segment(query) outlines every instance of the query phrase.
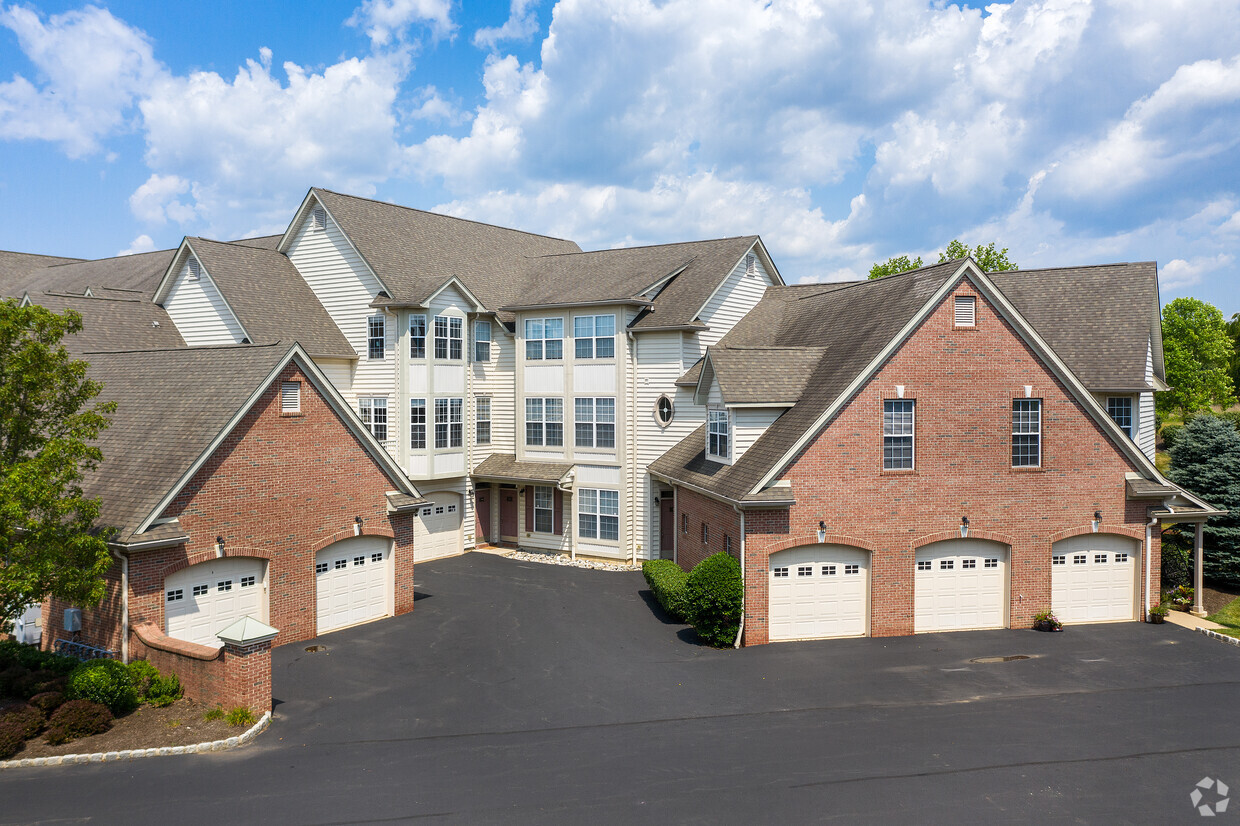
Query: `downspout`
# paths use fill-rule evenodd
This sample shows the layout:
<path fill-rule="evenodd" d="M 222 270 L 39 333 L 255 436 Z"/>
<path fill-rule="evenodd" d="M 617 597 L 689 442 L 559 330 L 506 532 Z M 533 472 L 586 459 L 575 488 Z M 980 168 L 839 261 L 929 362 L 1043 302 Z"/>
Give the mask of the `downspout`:
<path fill-rule="evenodd" d="M 742 612 L 738 628 L 737 636 L 734 642 L 734 648 L 739 648 L 742 642 L 744 629 L 745 611 L 745 604 L 747 593 L 745 586 L 745 513 L 734 503 L 732 508 L 739 514 L 740 522 L 739 554 L 742 582 Z"/>
<path fill-rule="evenodd" d="M 628 375 L 629 404 L 625 412 L 627 437 L 626 452 L 628 456 L 628 473 L 630 480 L 628 486 L 628 542 L 630 553 L 630 565 L 637 566 L 636 506 L 637 494 L 636 449 L 637 391 L 636 387 L 637 369 L 637 351 L 638 345 L 636 337 L 626 326 L 626 335 L 630 343 Z"/>
<path fill-rule="evenodd" d="M 121 562 L 121 606 L 122 610 L 121 625 L 121 662 L 128 664 L 129 660 L 129 651 L 128 638 L 129 634 L 128 571 L 128 557 L 113 548 L 111 554 Z"/>
<path fill-rule="evenodd" d="M 1152 528 L 1160 523 L 1159 519 L 1151 513 L 1150 519 L 1145 526 L 1145 582 L 1143 602 L 1144 610 L 1142 621 L 1148 621 L 1149 613 L 1151 607 L 1149 595 L 1151 582 L 1152 548 Z"/>

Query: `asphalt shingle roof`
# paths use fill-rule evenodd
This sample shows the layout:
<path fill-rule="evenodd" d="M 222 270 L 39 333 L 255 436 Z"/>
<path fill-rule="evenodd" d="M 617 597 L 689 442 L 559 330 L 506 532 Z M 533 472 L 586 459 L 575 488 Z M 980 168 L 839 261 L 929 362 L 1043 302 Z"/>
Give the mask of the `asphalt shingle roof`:
<path fill-rule="evenodd" d="M 477 478 L 488 478 L 535 482 L 559 482 L 574 466 L 570 463 L 517 461 L 514 454 L 495 453 L 488 457 L 471 474 Z"/>
<path fill-rule="evenodd" d="M 58 313 L 72 308 L 82 316 L 82 330 L 77 334 L 64 338 L 63 343 L 68 351 L 75 356 L 90 352 L 180 347 L 185 343 L 164 309 L 143 297 L 116 298 L 44 293 L 29 293 L 32 302 Z"/>
<path fill-rule="evenodd" d="M 809 377 L 827 350 L 821 347 L 735 347 L 720 346 L 711 348 L 708 355 L 713 375 L 726 404 L 793 403 L 800 398 Z"/>
<path fill-rule="evenodd" d="M 20 297 L 31 282 L 31 274 L 36 271 L 60 264 L 78 262 L 80 259 L 6 251 L 0 251 L 0 297 Z"/>

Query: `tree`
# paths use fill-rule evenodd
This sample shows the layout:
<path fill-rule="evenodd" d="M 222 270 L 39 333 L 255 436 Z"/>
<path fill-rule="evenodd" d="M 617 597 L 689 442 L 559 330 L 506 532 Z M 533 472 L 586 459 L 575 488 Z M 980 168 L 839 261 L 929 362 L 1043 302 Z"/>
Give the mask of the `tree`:
<path fill-rule="evenodd" d="M 1240 433 L 1228 422 L 1211 414 L 1193 418 L 1186 426 L 1182 436 L 1170 451 L 1171 465 L 1168 475 L 1169 479 L 1217 508 L 1230 510 L 1226 516 L 1212 518 L 1204 529 L 1204 545 L 1203 572 L 1206 577 L 1240 583 Z"/>
<path fill-rule="evenodd" d="M 946 249 L 938 254 L 938 264 L 971 256 L 984 272 L 991 272 L 1015 270 L 1019 267 L 1007 258 L 1008 248 L 997 249 L 994 241 L 987 246 L 977 245 L 973 250 L 957 239 L 950 242 Z M 923 267 L 922 257 L 910 258 L 906 255 L 889 258 L 885 263 L 875 263 L 869 271 L 868 278 L 875 279 Z"/>
<path fill-rule="evenodd" d="M 1222 313 L 1212 305 L 1194 298 L 1177 298 L 1163 308 L 1162 326 L 1166 380 L 1171 389 L 1158 394 L 1156 401 L 1159 413 L 1165 416 L 1168 411 L 1179 410 L 1182 414 L 1209 409 L 1212 404 L 1229 405 L 1233 400 L 1234 386 L 1228 372 L 1235 349 L 1232 339 L 1228 336 Z"/>
<path fill-rule="evenodd" d="M 103 576 L 112 563 L 104 532 L 92 529 L 99 512 L 99 500 L 85 498 L 80 484 L 86 472 L 94 470 L 102 459 L 101 451 L 90 443 L 108 426 L 114 403 L 92 403 L 103 387 L 86 377 L 87 363 L 73 360 L 60 342 L 64 336 L 81 330 L 81 315 L 69 310 L 62 316 L 36 305 L 21 307 L 13 299 L 0 302 L 0 467 L 0 623 L 8 620 L 28 605 L 52 596 L 80 605 L 98 604 L 105 594 Z"/>
<path fill-rule="evenodd" d="M 1232 348 L 1229 369 L 1229 375 L 1232 381 L 1234 389 L 1240 389 L 1240 313 L 1234 313 L 1231 320 L 1227 323 L 1226 328 L 1227 333 L 1232 342 Z"/>

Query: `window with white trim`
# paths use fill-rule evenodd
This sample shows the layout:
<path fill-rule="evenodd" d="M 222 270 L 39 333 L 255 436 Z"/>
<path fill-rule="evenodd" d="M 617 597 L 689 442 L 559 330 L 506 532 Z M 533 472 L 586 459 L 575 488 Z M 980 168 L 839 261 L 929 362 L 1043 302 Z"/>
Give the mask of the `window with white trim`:
<path fill-rule="evenodd" d="M 914 465 L 915 400 L 884 400 L 883 421 L 883 469 L 912 469 Z"/>
<path fill-rule="evenodd" d="M 581 537 L 611 541 L 618 541 L 618 522 L 619 506 L 618 491 L 610 490 L 581 489 L 577 492 L 578 512 L 578 532 Z"/>
<path fill-rule="evenodd" d="M 1132 398 L 1127 396 L 1107 397 L 1107 412 L 1112 419 L 1124 432 L 1128 436 L 1132 439 Z"/>
<path fill-rule="evenodd" d="M 773 576 L 777 578 L 784 578 L 789 576 L 789 568 L 785 566 L 779 566 L 772 569 Z"/>
<path fill-rule="evenodd" d="M 581 448 L 603 448 L 607 449 L 615 447 L 615 398 L 577 398 L 575 402 L 575 446 Z"/>
<path fill-rule="evenodd" d="M 434 321 L 434 354 L 436 359 L 460 360 L 463 356 L 463 318 L 452 316 L 435 316 Z"/>
<path fill-rule="evenodd" d="M 166 600 L 169 602 L 178 601 L 184 599 L 183 589 L 175 589 L 167 591 L 166 596 Z"/>
<path fill-rule="evenodd" d="M 359 415 L 363 423 L 375 438 L 380 441 L 385 441 L 387 437 L 387 397 L 359 397 L 358 401 L 359 409 Z"/>
<path fill-rule="evenodd" d="M 1041 460 L 1041 399 L 1014 399 L 1012 407 L 1012 467 L 1039 467 Z"/>
<path fill-rule="evenodd" d="M 574 318 L 575 357 L 579 359 L 613 358 L 615 354 L 615 315 L 599 315 L 597 316 L 579 316 Z"/>
<path fill-rule="evenodd" d="M 954 300 L 954 324 L 958 327 L 972 327 L 976 325 L 976 298 L 973 296 L 956 296 Z"/>
<path fill-rule="evenodd" d="M 563 318 L 542 318 L 538 319 L 525 319 L 525 336 L 526 360 L 555 360 L 563 358 Z"/>
<path fill-rule="evenodd" d="M 426 450 L 427 426 L 427 419 L 426 400 L 422 398 L 410 399 L 410 445 L 413 450 Z"/>
<path fill-rule="evenodd" d="M 281 387 L 281 412 L 287 414 L 300 413 L 300 396 L 301 382 L 292 381 L 290 382 L 282 382 Z"/>
<path fill-rule="evenodd" d="M 726 410 L 711 410 L 708 414 L 707 454 L 725 459 L 729 458 L 729 417 Z"/>
<path fill-rule="evenodd" d="M 661 395 L 656 402 L 655 409 L 655 416 L 657 424 L 661 427 L 667 427 L 673 421 L 674 415 L 674 405 L 671 399 L 666 395 Z"/>
<path fill-rule="evenodd" d="M 534 521 L 533 532 L 553 534 L 554 526 L 554 491 L 552 487 L 546 486 L 534 486 Z"/>
<path fill-rule="evenodd" d="M 426 359 L 427 318 L 423 314 L 410 315 L 410 357 L 416 359 Z"/>
<path fill-rule="evenodd" d="M 489 445 L 491 441 L 491 396 L 475 396 L 476 443 L 480 445 Z"/>
<path fill-rule="evenodd" d="M 385 348 L 385 317 L 381 315 L 368 316 L 367 323 L 368 358 L 374 360 L 380 360 L 384 358 Z"/>
<path fill-rule="evenodd" d="M 490 321 L 477 319 L 474 323 L 474 362 L 489 362 L 491 357 L 492 326 Z"/>
<path fill-rule="evenodd" d="M 452 448 L 458 448 L 463 446 L 463 398 L 441 398 L 435 400 L 435 445 L 437 449 Z"/>
<path fill-rule="evenodd" d="M 531 446 L 540 446 L 563 447 L 563 400 L 558 398 L 527 398 L 525 406 L 526 410 L 526 445 Z"/>

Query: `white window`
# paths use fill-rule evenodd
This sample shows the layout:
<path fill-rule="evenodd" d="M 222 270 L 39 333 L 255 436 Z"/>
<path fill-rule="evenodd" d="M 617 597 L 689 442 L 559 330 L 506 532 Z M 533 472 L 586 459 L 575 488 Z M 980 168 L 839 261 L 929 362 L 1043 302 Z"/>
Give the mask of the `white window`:
<path fill-rule="evenodd" d="M 837 572 L 837 565 L 823 565 L 821 568 L 821 576 L 835 576 Z"/>
<path fill-rule="evenodd" d="M 1052 565 L 1062 565 L 1066 564 L 1066 555 L 1053 555 L 1052 560 Z"/>
<path fill-rule="evenodd" d="M 859 564 L 845 564 L 844 575 L 855 575 L 859 574 Z"/>
<path fill-rule="evenodd" d="M 781 566 L 773 568 L 773 576 L 777 578 L 789 577 L 789 568 Z"/>
<path fill-rule="evenodd" d="M 554 527 L 554 515 L 553 511 L 554 499 L 554 493 L 553 488 L 546 486 L 534 486 L 534 532 L 545 533 L 553 533 Z"/>
<path fill-rule="evenodd" d="M 922 571 L 928 571 L 932 569 L 932 561 L 928 560 L 918 560 L 917 563 L 917 570 Z"/>
<path fill-rule="evenodd" d="M 327 221 L 327 214 L 325 208 L 321 206 L 317 206 L 312 209 L 312 227 L 314 231 L 322 231 L 326 229 Z"/>
<path fill-rule="evenodd" d="M 490 362 L 492 330 L 490 321 L 479 320 L 474 322 L 474 362 Z"/>
<path fill-rule="evenodd" d="M 674 415 L 674 405 L 671 399 L 666 395 L 661 395 L 656 402 L 655 409 L 655 413 L 656 421 L 660 427 L 667 427 L 673 421 Z"/>
<path fill-rule="evenodd" d="M 563 359 L 563 318 L 547 318 L 545 319 L 526 319 L 525 324 L 526 354 L 526 360 Z"/>
<path fill-rule="evenodd" d="M 619 512 L 618 491 L 605 490 L 582 489 L 577 492 L 578 510 L 578 525 L 579 535 L 583 538 L 592 538 L 618 542 L 618 516 Z"/>
<path fill-rule="evenodd" d="M 725 459 L 729 458 L 729 417 L 726 411 L 711 410 L 709 414 L 707 440 L 707 454 Z"/>
<path fill-rule="evenodd" d="M 199 261 L 191 255 L 187 260 L 188 272 L 188 281 L 196 281 L 200 279 L 201 270 Z"/>
<path fill-rule="evenodd" d="M 910 469 L 914 467 L 914 440 L 915 400 L 885 400 L 883 415 L 883 469 Z"/>
<path fill-rule="evenodd" d="M 701 522 L 701 542 L 706 545 L 709 541 L 709 531 L 708 526 L 706 522 Z"/>
<path fill-rule="evenodd" d="M 243 576 L 240 581 L 241 587 L 251 587 L 255 585 L 256 580 L 255 576 Z"/>
<path fill-rule="evenodd" d="M 600 315 L 598 316 L 580 316 L 574 318 L 575 355 L 578 359 L 613 358 L 615 354 L 615 315 Z"/>
<path fill-rule="evenodd" d="M 475 401 L 476 409 L 476 442 L 481 445 L 489 445 L 491 441 L 491 398 L 487 396 L 477 396 Z"/>
<path fill-rule="evenodd" d="M 998 558 L 986 558 L 984 562 L 984 568 L 998 568 Z"/>
<path fill-rule="evenodd" d="M 1120 563 L 1128 563 L 1128 553 L 1116 553 L 1115 558 L 1115 562 Z"/>
<path fill-rule="evenodd" d="M 300 413 L 300 393 L 301 383 L 294 381 L 292 382 L 282 382 L 281 387 L 281 408 L 283 414 Z"/>
<path fill-rule="evenodd" d="M 444 399 L 435 399 L 435 445 L 436 449 L 449 448 L 458 448 L 463 446 L 463 399 L 459 398 Z"/>
<path fill-rule="evenodd" d="M 809 564 L 804 566 L 798 566 L 797 573 L 799 577 L 803 576 L 807 577 L 812 576 L 812 572 L 813 568 Z"/>
<path fill-rule="evenodd" d="M 166 598 L 168 602 L 178 601 L 183 599 L 183 589 L 167 590 Z"/>
<path fill-rule="evenodd" d="M 563 446 L 563 400 L 558 398 L 526 398 L 526 444 L 532 446 Z"/>
<path fill-rule="evenodd" d="M 1040 467 L 1041 411 L 1041 399 L 1015 399 L 1012 406 L 1012 467 Z"/>
<path fill-rule="evenodd" d="M 385 441 L 387 437 L 387 399 L 383 397 L 362 397 L 358 399 L 360 417 L 363 423 L 375 438 L 380 441 Z"/>
<path fill-rule="evenodd" d="M 206 595 L 210 591 L 210 586 L 206 584 L 198 584 L 192 586 L 192 596 L 197 597 Z"/>
<path fill-rule="evenodd" d="M 410 426 L 411 450 L 426 450 L 427 424 L 427 417 L 426 402 L 424 398 L 410 399 Z"/>
<path fill-rule="evenodd" d="M 460 360 L 463 356 L 463 344 L 462 339 L 463 321 L 460 317 L 436 316 L 434 320 L 434 354 L 436 359 Z"/>
<path fill-rule="evenodd" d="M 1120 396 L 1122 397 L 1107 397 L 1107 412 L 1113 420 L 1124 432 L 1127 436 L 1132 437 L 1132 397 Z"/>
<path fill-rule="evenodd" d="M 962 560 L 962 569 L 976 569 L 976 564 L 977 560 L 971 558 Z"/>
<path fill-rule="evenodd" d="M 974 296 L 956 296 L 954 303 L 954 316 L 955 326 L 960 327 L 974 327 L 976 322 L 975 309 L 976 300 Z"/>
<path fill-rule="evenodd" d="M 410 316 L 410 357 L 416 359 L 422 359 L 426 358 L 427 320 L 425 315 L 417 314 Z"/>
<path fill-rule="evenodd" d="M 374 315 L 369 317 L 367 322 L 368 332 L 368 358 L 380 360 L 384 358 L 385 346 L 385 317 L 381 315 Z"/>
<path fill-rule="evenodd" d="M 583 448 L 604 448 L 609 449 L 615 447 L 615 398 L 577 398 L 575 402 L 575 446 Z"/>

